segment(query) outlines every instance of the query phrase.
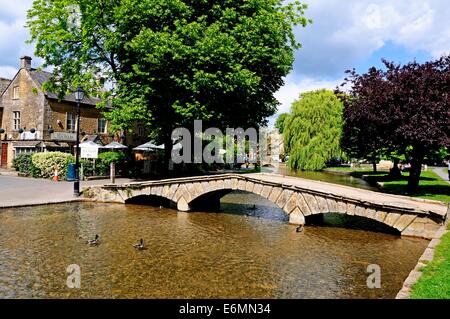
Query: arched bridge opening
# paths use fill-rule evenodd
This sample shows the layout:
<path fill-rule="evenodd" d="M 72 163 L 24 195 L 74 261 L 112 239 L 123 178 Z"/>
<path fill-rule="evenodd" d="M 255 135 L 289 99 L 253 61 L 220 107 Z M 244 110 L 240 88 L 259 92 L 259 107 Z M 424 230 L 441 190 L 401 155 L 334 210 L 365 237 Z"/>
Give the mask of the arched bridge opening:
<path fill-rule="evenodd" d="M 389 234 L 401 236 L 401 232 L 397 229 L 393 227 L 376 220 L 369 218 L 361 216 L 348 215 L 344 214 L 329 212 L 331 213 L 326 213 L 311 215 L 305 217 L 305 225 L 328 227 L 335 227 L 367 231 L 384 233 Z"/>
<path fill-rule="evenodd" d="M 164 197 L 155 195 L 141 195 L 133 197 L 132 197 L 125 200 L 125 204 L 147 205 L 150 206 L 159 207 L 172 208 L 176 208 L 176 202 Z"/>

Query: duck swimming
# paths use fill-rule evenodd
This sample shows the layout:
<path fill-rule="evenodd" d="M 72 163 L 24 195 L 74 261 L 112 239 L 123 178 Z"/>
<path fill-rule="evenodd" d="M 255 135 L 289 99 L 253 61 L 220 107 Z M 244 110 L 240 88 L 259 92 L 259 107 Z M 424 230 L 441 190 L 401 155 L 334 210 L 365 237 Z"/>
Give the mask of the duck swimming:
<path fill-rule="evenodd" d="M 97 246 L 99 243 L 99 238 L 100 238 L 98 234 L 96 234 L 94 239 L 91 239 L 87 241 L 87 244 L 90 246 Z"/>
<path fill-rule="evenodd" d="M 139 242 L 140 243 L 133 244 L 133 247 L 138 250 L 143 250 L 145 249 L 144 240 L 141 238 Z"/>
<path fill-rule="evenodd" d="M 299 225 L 298 227 L 297 225 L 296 232 L 298 233 L 302 232 L 304 230 L 303 225 Z"/>
<path fill-rule="evenodd" d="M 248 210 L 255 210 L 256 209 L 256 205 L 254 204 L 253 206 L 248 208 Z"/>

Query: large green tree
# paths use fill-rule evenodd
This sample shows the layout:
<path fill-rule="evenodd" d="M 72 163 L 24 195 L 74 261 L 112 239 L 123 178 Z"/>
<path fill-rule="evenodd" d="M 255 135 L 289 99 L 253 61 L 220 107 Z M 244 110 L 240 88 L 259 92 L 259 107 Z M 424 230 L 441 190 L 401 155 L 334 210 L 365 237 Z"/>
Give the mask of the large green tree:
<path fill-rule="evenodd" d="M 144 121 L 154 136 L 166 145 L 166 161 L 170 155 L 172 144 L 170 136 L 173 129 L 178 126 L 191 127 L 194 119 L 204 120 L 204 125 L 217 127 L 258 126 L 265 123 L 267 117 L 273 115 L 278 104 L 273 94 L 284 84 L 283 79 L 291 69 L 294 59 L 294 51 L 300 47 L 292 31 L 295 25 L 306 26 L 310 21 L 303 16 L 306 5 L 296 1 L 286 4 L 281 0 L 216 1 L 200 0 L 35 0 L 32 8 L 28 13 L 28 26 L 31 31 L 31 41 L 36 43 L 36 55 L 45 59 L 45 66 L 54 66 L 55 77 L 47 87 L 58 90 L 63 94 L 79 85 L 91 92 L 98 90 L 104 83 L 111 83 L 112 88 L 104 95 L 111 98 L 112 111 L 107 114 L 115 129 L 130 130 L 134 121 Z"/>
<path fill-rule="evenodd" d="M 280 134 L 283 134 L 285 126 L 285 121 L 289 114 L 287 113 L 282 113 L 277 117 L 274 127 L 278 129 Z"/>
<path fill-rule="evenodd" d="M 324 90 L 319 90 L 301 94 L 300 99 L 294 102 L 291 109 L 291 112 L 285 121 L 284 136 L 286 153 L 290 154 L 288 164 L 290 168 L 298 170 L 319 170 L 323 169 L 328 161 L 341 156 L 340 139 L 342 134 L 343 120 L 343 104 L 332 91 Z"/>

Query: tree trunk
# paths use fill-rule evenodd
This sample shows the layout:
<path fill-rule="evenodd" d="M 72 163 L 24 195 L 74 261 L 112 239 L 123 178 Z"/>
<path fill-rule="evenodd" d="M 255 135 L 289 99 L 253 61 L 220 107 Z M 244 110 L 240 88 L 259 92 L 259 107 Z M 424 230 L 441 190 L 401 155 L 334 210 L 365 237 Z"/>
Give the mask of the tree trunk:
<path fill-rule="evenodd" d="M 377 164 L 376 159 L 373 159 L 372 163 L 373 167 L 373 172 L 376 173 L 377 173 Z"/>
<path fill-rule="evenodd" d="M 419 184 L 421 172 L 422 164 L 424 156 L 420 155 L 419 155 L 415 157 L 411 160 L 410 176 L 409 174 L 409 176 L 407 189 L 410 194 L 417 192 Z"/>
<path fill-rule="evenodd" d="M 399 162 L 399 160 L 398 158 L 394 158 L 394 164 L 392 169 L 390 170 L 389 177 L 394 178 L 400 178 L 402 175 L 398 166 Z"/>

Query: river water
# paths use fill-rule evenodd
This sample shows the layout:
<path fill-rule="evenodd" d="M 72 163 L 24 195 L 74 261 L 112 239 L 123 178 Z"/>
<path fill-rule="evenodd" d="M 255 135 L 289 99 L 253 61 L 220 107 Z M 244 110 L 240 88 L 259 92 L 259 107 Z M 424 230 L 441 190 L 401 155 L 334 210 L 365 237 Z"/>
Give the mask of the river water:
<path fill-rule="evenodd" d="M 337 227 L 342 221 L 331 220 L 320 226 L 307 225 L 302 233 L 297 233 L 283 212 L 272 204 L 258 196 L 241 192 L 233 192 L 223 197 L 220 211 L 180 213 L 172 209 L 138 205 L 124 205 L 89 203 L 77 203 L 7 209 L 0 212 L 0 298 L 220 298 L 393 298 L 428 243 L 426 240 L 406 238 L 384 233 Z M 367 289 L 367 267 L 370 263 L 381 266 L 381 289 Z M 66 284 L 67 276 L 66 268 L 72 264 L 79 265 L 81 270 L 81 289 L 69 289 Z M 85 241 L 94 236 L 99 233 L 101 239 L 99 247 L 89 247 Z M 141 238 L 145 239 L 147 250 L 137 251 L 131 246 Z"/>

